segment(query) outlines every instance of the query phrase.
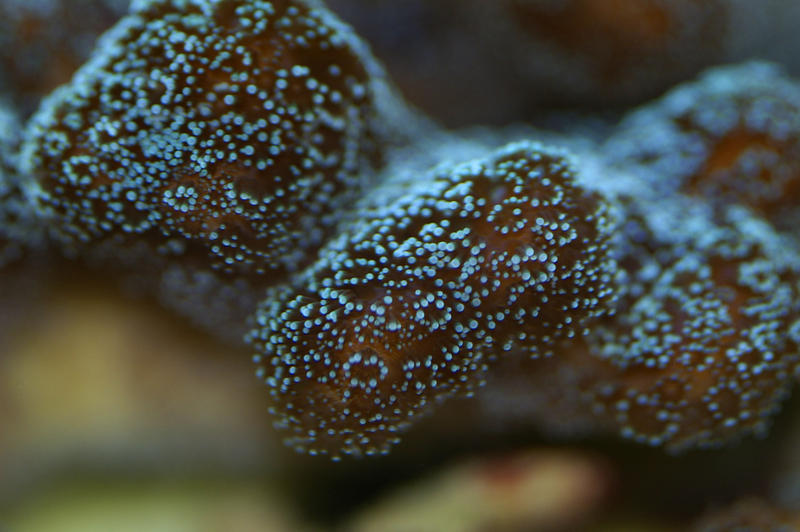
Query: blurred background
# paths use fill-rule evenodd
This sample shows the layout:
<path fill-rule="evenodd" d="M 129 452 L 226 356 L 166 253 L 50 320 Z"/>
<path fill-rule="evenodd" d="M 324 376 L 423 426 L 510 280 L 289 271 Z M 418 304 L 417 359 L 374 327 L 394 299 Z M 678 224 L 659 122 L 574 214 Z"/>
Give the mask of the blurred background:
<path fill-rule="evenodd" d="M 116 285 L 50 258 L 5 271 L 0 286 L 0 531 L 289 531 L 322 530 L 411 532 L 438 531 L 599 531 L 758 530 L 800 529 L 800 398 L 789 401 L 768 436 L 716 451 L 697 451 L 677 456 L 608 438 L 568 438 L 530 423 L 476 430 L 470 421 L 481 413 L 476 402 L 465 400 L 420 424 L 389 457 L 337 463 L 297 455 L 284 447 L 270 425 L 264 391 L 253 376 L 248 349 L 224 344 L 176 318 L 151 301 L 129 298 Z M 776 61 L 795 74 L 799 69 L 800 3 L 788 0 L 358 0 L 329 0 L 328 4 L 366 39 L 409 101 L 448 127 L 525 125 L 571 132 L 589 120 L 608 122 L 710 66 L 758 57 Z M 127 0 L 0 0 L 0 93 L 24 118 L 34 111 L 41 97 L 70 77 L 88 55 L 97 36 L 127 11 Z"/>

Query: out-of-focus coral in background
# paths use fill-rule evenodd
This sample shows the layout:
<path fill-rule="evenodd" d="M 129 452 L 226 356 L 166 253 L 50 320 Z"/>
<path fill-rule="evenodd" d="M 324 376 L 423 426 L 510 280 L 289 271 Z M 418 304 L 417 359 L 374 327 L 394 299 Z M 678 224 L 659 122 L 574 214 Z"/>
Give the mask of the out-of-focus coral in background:
<path fill-rule="evenodd" d="M 490 2 L 478 0 L 411 0 L 400 2 L 389 0 L 331 0 L 327 3 L 370 42 L 376 55 L 382 59 L 407 98 L 448 125 L 503 124 L 522 121 L 535 123 L 554 109 L 611 112 L 642 103 L 711 66 L 755 58 L 777 60 L 795 74 L 800 68 L 794 49 L 796 36 L 794 22 L 800 14 L 800 7 L 788 0 L 766 0 L 756 7 L 746 0 L 501 0 Z"/>
<path fill-rule="evenodd" d="M 0 235 L 0 310 L 0 530 L 23 532 L 75 530 L 254 531 L 352 530 L 361 532 L 583 530 L 800 530 L 800 401 L 789 398 L 768 433 L 753 420 L 752 435 L 725 448 L 673 454 L 611 437 L 620 419 L 617 397 L 585 382 L 609 370 L 575 348 L 558 360 L 503 360 L 486 379 L 485 393 L 455 399 L 416 425 L 389 456 L 337 462 L 294 453 L 272 427 L 263 383 L 253 376 L 250 347 L 227 341 L 232 326 L 214 291 L 167 304 L 191 319 L 188 323 L 158 305 L 159 294 L 142 297 L 137 271 L 116 283 L 36 245 L 18 248 L 15 235 Z M 670 171 L 681 193 L 705 197 L 725 230 L 744 232 L 726 206 L 741 200 L 797 242 L 799 128 L 784 134 L 772 121 L 746 120 L 777 107 L 798 126 L 797 86 L 800 6 L 791 0 L 328 0 L 326 4 L 364 38 L 407 100 L 444 126 L 462 128 L 459 141 L 431 134 L 441 146 L 414 146 L 394 158 L 417 158 L 416 170 L 521 137 L 561 145 L 584 157 L 586 171 L 638 172 L 646 177 Z M 35 112 L 42 98 L 68 80 L 89 55 L 97 38 L 128 11 L 128 0 L 0 0 L 0 113 L 0 166 L 0 200 L 19 185 L 3 173 L 5 160 L 15 158 L 22 123 Z M 382 102 L 356 103 L 346 112 L 364 114 L 362 130 L 348 131 L 369 154 L 354 153 L 346 163 L 393 166 L 372 149 L 391 136 L 412 137 L 427 119 L 395 124 Z M 772 415 L 790 387 L 778 362 L 757 369 L 750 415 Z M 638 245 L 715 263 L 712 284 L 727 275 L 731 266 L 695 241 L 655 239 L 631 244 L 630 263 L 640 260 Z M 780 64 L 787 75 L 762 65 L 712 74 L 653 103 L 647 103 L 712 66 L 754 59 Z M 631 221 L 624 238 L 633 241 L 659 224 L 641 213 L 656 202 L 630 205 L 619 192 Z M 0 221 L 24 229 L 33 243 L 41 241 L 40 229 L 24 221 L 25 205 L 0 208 Z M 653 303 L 641 294 L 659 283 L 631 268 L 630 307 Z M 718 183 L 721 178 L 756 180 L 757 191 L 742 198 Z M 656 389 L 633 357 L 625 386 Z M 636 343 L 609 324 L 603 332 L 609 350 Z M 707 110 L 744 115 L 743 124 L 719 129 Z M 775 252 L 753 232 L 746 236 L 757 242 L 736 262 Z M 744 311 L 737 324 L 761 340 L 759 319 Z M 155 291 L 171 284 L 169 275 L 188 275 L 161 265 Z M 700 290 L 678 275 L 664 290 Z M 664 137 L 639 135 L 641 123 L 655 124 Z M 85 142 L 64 151 L 83 156 L 96 144 Z M 792 268 L 778 265 L 772 273 L 783 282 Z M 711 430 L 688 413 L 690 429 Z M 237 290 L 264 290 L 248 278 Z M 746 228 L 762 227 L 761 220 L 747 220 Z M 776 343 L 790 342 L 781 328 Z M 730 296 L 738 305 L 749 293 Z"/>

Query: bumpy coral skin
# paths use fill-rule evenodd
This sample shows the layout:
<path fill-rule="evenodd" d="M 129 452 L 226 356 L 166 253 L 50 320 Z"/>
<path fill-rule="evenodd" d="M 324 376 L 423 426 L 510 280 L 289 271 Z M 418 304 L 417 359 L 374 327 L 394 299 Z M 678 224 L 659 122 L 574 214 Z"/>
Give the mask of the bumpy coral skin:
<path fill-rule="evenodd" d="M 89 55 L 97 37 L 126 13 L 131 0 L 0 0 L 0 91 L 8 95 L 19 112 L 26 115 L 34 111 L 41 98 L 57 86 L 67 81 Z"/>
<path fill-rule="evenodd" d="M 289 443 L 311 453 L 373 454 L 387 451 L 410 421 L 447 397 L 468 393 L 481 383 L 488 364 L 514 346 L 522 346 L 533 356 L 548 353 L 555 340 L 583 334 L 585 320 L 603 312 L 610 298 L 613 264 L 606 256 L 606 243 L 611 224 L 602 201 L 573 184 L 571 163 L 562 154 L 531 144 L 508 145 L 486 159 L 440 168 L 409 181 L 390 182 L 372 192 L 340 235 L 320 251 L 320 259 L 295 280 L 295 288 L 283 287 L 270 292 L 257 317 L 258 326 L 251 335 L 261 376 L 270 390 L 278 427 L 290 431 Z"/>
<path fill-rule="evenodd" d="M 229 274 L 258 275 L 295 270 L 319 246 L 334 224 L 338 210 L 357 195 L 369 179 L 391 134 L 386 124 L 398 125 L 398 103 L 384 82 L 381 71 L 351 31 L 313 0 L 250 1 L 238 0 L 143 0 L 105 37 L 93 57 L 70 82 L 46 100 L 30 126 L 23 155 L 26 171 L 38 179 L 40 203 L 49 211 L 55 235 L 67 249 L 105 253 L 111 259 L 136 247 L 145 247 Z"/>
<path fill-rule="evenodd" d="M 623 269 L 618 314 L 596 326 L 586 340 L 587 352 L 616 368 L 610 375 L 607 368 L 598 370 L 596 381 L 587 386 L 597 415 L 607 414 L 625 437 L 675 450 L 717 445 L 745 434 L 762 432 L 789 392 L 800 355 L 800 256 L 790 242 L 778 235 L 767 223 L 755 218 L 744 208 L 730 208 L 716 221 L 709 207 L 681 197 L 652 199 L 632 198 L 623 201 L 626 222 L 615 238 L 614 254 Z"/>
<path fill-rule="evenodd" d="M 637 165 L 636 172 L 665 194 L 680 192 L 701 197 L 723 206 L 732 202 L 746 205 L 767 218 L 780 229 L 795 229 L 800 221 L 800 85 L 784 75 L 776 66 L 764 63 L 748 64 L 711 70 L 698 80 L 670 91 L 665 97 L 644 107 L 627 118 L 620 131 L 603 149 L 618 166 Z"/>
<path fill-rule="evenodd" d="M 20 254 L 19 245 L 9 234 L 9 229 L 13 224 L 12 220 L 15 216 L 15 177 L 13 155 L 18 139 L 19 124 L 15 116 L 4 106 L 0 105 L 0 267 L 12 261 Z"/>
<path fill-rule="evenodd" d="M 43 246 L 43 235 L 39 227 L 35 206 L 24 193 L 23 180 L 17 169 L 21 126 L 17 116 L 0 101 L 0 268 L 17 262 L 31 249 Z"/>

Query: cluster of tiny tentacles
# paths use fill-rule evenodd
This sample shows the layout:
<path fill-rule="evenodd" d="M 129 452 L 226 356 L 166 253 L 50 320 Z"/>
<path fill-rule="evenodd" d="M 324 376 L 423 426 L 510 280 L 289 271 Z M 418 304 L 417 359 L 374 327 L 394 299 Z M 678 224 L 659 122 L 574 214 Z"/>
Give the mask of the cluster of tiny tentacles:
<path fill-rule="evenodd" d="M 520 356 L 525 371 L 565 370 L 525 392 L 532 397 L 574 394 L 576 401 L 561 401 L 636 441 L 676 449 L 717 444 L 748 433 L 763 431 L 793 382 L 800 356 L 800 242 L 788 221 L 797 217 L 800 88 L 771 67 L 756 65 L 717 71 L 637 112 L 595 150 L 566 140 L 581 156 L 524 140 L 493 149 L 464 142 L 435 129 L 403 104 L 362 42 L 317 0 L 137 0 L 71 80 L 44 100 L 19 139 L 15 116 L 0 110 L 0 261 L 16 246 L 31 245 L 38 226 L 46 228 L 51 245 L 94 266 L 115 267 L 126 283 L 135 278 L 167 305 L 221 335 L 249 342 L 278 427 L 297 450 L 334 456 L 387 453 L 405 430 L 448 398 L 475 395 L 498 364 Z M 460 159 L 423 168 L 430 156 Z M 431 142 L 453 145 L 446 150 L 430 149 Z"/>

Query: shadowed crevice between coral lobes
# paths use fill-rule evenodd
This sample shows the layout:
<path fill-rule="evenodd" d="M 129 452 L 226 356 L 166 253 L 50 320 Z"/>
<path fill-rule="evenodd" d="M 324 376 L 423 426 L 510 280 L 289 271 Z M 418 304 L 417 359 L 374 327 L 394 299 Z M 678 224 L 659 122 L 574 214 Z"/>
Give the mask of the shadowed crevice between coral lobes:
<path fill-rule="evenodd" d="M 274 425 L 294 450 L 333 457 L 387 454 L 422 417 L 435 415 L 448 400 L 473 396 L 476 412 L 490 412 L 495 425 L 519 415 L 496 406 L 522 401 L 533 406 L 525 423 L 559 433 L 569 424 L 673 451 L 723 445 L 748 435 L 763 435 L 793 387 L 800 360 L 800 145 L 800 84 L 775 65 L 761 61 L 713 69 L 633 111 L 595 136 L 587 122 L 559 135 L 533 129 L 479 134 L 445 131 L 404 100 L 364 41 L 318 0 L 136 0 L 86 58 L 77 46 L 63 49 L 76 71 L 36 86 L 18 63 L 0 56 L 0 66 L 11 84 L 0 111 L 0 265 L 10 270 L 48 253 L 112 277 L 235 346 L 249 346 Z M 620 92 L 644 98 L 705 67 L 706 55 L 665 70 L 660 82 L 634 66 L 642 53 L 681 58 L 699 35 L 721 35 L 733 25 L 735 7 L 687 2 L 682 10 L 657 1 L 614 19 L 596 2 L 572 2 L 565 11 L 510 0 L 480 7 L 466 2 L 458 21 L 510 9 L 495 23 L 515 30 L 493 34 L 492 42 L 508 37 L 524 43 L 516 52 L 556 48 L 583 77 L 573 94 L 620 80 Z M 519 83 L 562 79 L 518 59 Z M 85 28 L 121 16 L 124 9 L 108 1 Z M 727 57 L 731 41 L 720 39 L 712 57 Z M 583 37 L 606 46 L 588 55 Z M 579 31 L 590 19 L 603 22 L 588 33 Z M 716 15 L 725 11 L 731 24 L 719 27 Z M 608 62 L 624 48 L 626 61 Z M 14 15 L 28 20 L 36 14 L 20 10 Z"/>

